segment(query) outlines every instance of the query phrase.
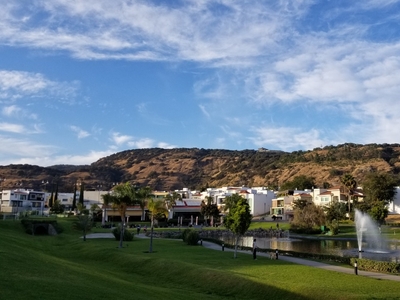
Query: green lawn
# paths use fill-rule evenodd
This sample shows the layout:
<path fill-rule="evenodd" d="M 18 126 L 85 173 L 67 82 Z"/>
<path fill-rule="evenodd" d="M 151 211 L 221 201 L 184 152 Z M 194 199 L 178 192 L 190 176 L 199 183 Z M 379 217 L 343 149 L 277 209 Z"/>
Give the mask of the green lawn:
<path fill-rule="evenodd" d="M 260 257 L 257 261 L 253 261 L 250 255 L 238 253 L 238 259 L 233 259 L 233 253 L 212 250 L 197 246 L 187 246 L 182 241 L 154 239 L 154 253 L 146 253 L 149 247 L 149 240 L 136 238 L 132 242 L 124 243 L 124 248 L 119 250 L 117 241 L 110 239 L 95 239 L 84 242 L 79 237 L 81 233 L 70 230 L 71 220 L 58 220 L 64 229 L 63 233 L 57 236 L 32 236 L 24 233 L 19 221 L 0 221 L 0 299 L 161 299 L 165 300 L 194 299 L 399 299 L 400 282 L 380 281 L 373 279 L 327 271 L 300 265 L 291 264 L 280 260 L 276 261 Z"/>

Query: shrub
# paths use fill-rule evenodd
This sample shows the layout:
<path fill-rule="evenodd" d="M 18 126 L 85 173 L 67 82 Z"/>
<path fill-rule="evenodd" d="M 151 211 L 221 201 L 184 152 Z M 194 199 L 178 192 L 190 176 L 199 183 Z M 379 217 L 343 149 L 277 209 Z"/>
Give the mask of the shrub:
<path fill-rule="evenodd" d="M 198 242 L 200 238 L 198 232 L 194 230 L 189 231 L 186 236 L 186 241 L 187 245 L 198 245 Z"/>
<path fill-rule="evenodd" d="M 134 234 L 130 232 L 126 229 L 124 231 L 123 241 L 131 241 L 133 240 Z M 116 240 L 119 241 L 121 236 L 121 227 L 115 227 L 112 232 Z"/>
<path fill-rule="evenodd" d="M 187 242 L 187 237 L 190 232 L 194 230 L 187 228 L 183 230 L 182 234 L 182 238 L 184 242 Z"/>

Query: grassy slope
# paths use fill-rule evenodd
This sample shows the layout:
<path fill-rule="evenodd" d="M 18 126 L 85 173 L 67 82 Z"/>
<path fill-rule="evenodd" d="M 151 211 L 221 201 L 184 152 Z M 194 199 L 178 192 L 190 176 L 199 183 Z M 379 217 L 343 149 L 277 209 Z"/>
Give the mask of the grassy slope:
<path fill-rule="evenodd" d="M 0 290 L 2 299 L 85 299 L 107 299 L 121 297 L 125 299 L 192 299 L 196 298 L 207 299 L 388 299 L 397 299 L 400 283 L 383 281 L 343 274 L 261 258 L 254 262 L 250 255 L 240 254 L 235 261 L 231 252 L 223 252 L 185 245 L 181 241 L 161 240 L 154 240 L 154 253 L 148 254 L 149 239 L 135 239 L 122 249 L 117 249 L 118 241 L 100 239 L 84 242 L 79 237 L 79 232 L 70 231 L 70 222 L 63 220 L 64 233 L 56 237 L 44 236 L 31 236 L 24 233 L 19 222 L 7 221 L 0 221 Z"/>

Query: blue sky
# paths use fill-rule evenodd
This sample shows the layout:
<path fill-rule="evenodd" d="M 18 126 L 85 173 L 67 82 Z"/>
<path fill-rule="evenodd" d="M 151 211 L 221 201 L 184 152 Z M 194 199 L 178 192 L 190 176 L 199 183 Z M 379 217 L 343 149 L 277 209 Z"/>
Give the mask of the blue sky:
<path fill-rule="evenodd" d="M 400 0 L 331 1 L 285 0 L 276 1 L 192 0 L 179 1 L 89 0 L 15 0 L 0 0 L 0 165 L 27 163 L 43 166 L 58 164 L 90 164 L 105 156 L 128 149 L 159 147 L 168 149 L 177 147 L 238 150 L 264 148 L 294 151 L 344 143 L 398 143 L 400 123 Z"/>

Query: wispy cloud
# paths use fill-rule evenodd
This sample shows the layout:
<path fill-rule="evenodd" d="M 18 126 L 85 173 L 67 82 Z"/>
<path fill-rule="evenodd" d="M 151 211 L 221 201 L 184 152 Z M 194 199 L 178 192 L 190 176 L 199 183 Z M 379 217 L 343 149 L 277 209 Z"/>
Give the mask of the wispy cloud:
<path fill-rule="evenodd" d="M 0 131 L 15 133 L 24 133 L 26 130 L 24 126 L 19 124 L 6 123 L 2 122 L 4 123 L 0 123 Z"/>
<path fill-rule="evenodd" d="M 24 8 L 11 5 L 4 5 L 2 26 L 4 30 L 0 34 L 0 40 L 5 40 L 12 45 L 25 45 L 42 49 L 65 50 L 80 58 L 93 59 L 109 59 L 172 60 L 177 59 L 203 61 L 241 59 L 242 61 L 262 54 L 267 47 L 276 48 L 276 42 L 287 37 L 291 33 L 287 30 L 292 19 L 304 13 L 309 1 L 292 2 L 289 6 L 287 2 L 256 2 L 251 5 L 245 3 L 226 1 L 215 2 L 211 1 L 188 1 L 172 7 L 158 3 L 137 1 L 131 2 L 116 0 L 112 4 L 105 1 L 89 0 L 82 2 L 74 2 L 62 0 L 38 1 Z M 35 13 L 39 10 L 49 17 L 38 23 Z"/>
<path fill-rule="evenodd" d="M 87 137 L 90 136 L 90 133 L 76 126 L 72 126 L 74 125 L 70 126 L 70 129 L 77 134 L 78 139 L 82 139 Z"/>
<path fill-rule="evenodd" d="M 279 149 L 286 151 L 291 151 L 299 149 L 311 149 L 322 146 L 327 144 L 326 140 L 321 139 L 321 134 L 318 130 L 314 129 L 305 132 L 297 128 L 289 127 L 277 127 L 261 126 L 256 128 L 252 128 L 252 132 L 256 135 L 250 138 L 254 144 L 260 147 L 267 147 L 274 150 Z"/>
<path fill-rule="evenodd" d="M 64 82 L 58 82 L 47 79 L 43 74 L 20 71 L 16 71 L 0 70 L 0 99 L 12 101 L 24 97 L 56 97 L 60 101 L 71 101 L 76 94 L 79 84 L 75 82 L 68 83 Z"/>
<path fill-rule="evenodd" d="M 159 147 L 162 148 L 175 148 L 176 146 L 170 144 L 165 142 L 158 142 L 153 139 L 149 138 L 137 138 L 133 136 L 128 135 L 124 135 L 120 133 L 114 131 L 111 135 L 111 140 L 114 142 L 115 146 L 113 149 L 116 150 L 123 146 L 127 146 L 131 148 L 140 148 L 138 149 L 145 148 Z"/>

